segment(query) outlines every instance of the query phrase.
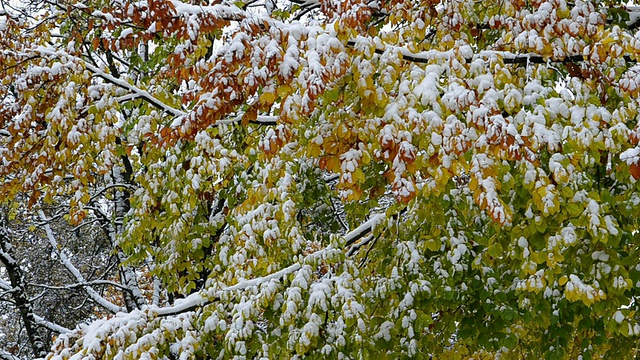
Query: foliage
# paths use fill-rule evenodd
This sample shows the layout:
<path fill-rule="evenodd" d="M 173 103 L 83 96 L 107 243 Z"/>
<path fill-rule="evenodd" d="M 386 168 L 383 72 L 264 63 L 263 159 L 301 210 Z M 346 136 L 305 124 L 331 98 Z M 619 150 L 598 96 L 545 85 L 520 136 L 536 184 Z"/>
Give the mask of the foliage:
<path fill-rule="evenodd" d="M 638 120 L 640 33 L 635 33 L 637 10 L 620 2 L 510 1 L 337 1 L 245 2 L 184 3 L 176 0 L 74 2 L 59 0 L 27 16 L 7 7 L 0 11 L 0 180 L 0 194 L 8 206 L 19 203 L 41 219 L 40 236 L 50 240 L 64 231 L 51 231 L 49 207 L 65 208 L 65 218 L 73 226 L 96 222 L 103 230 L 120 262 L 120 295 L 107 298 L 83 285 L 90 299 L 112 315 L 63 331 L 53 342 L 48 359 L 95 358 L 387 358 L 541 358 L 554 359 L 635 357 L 640 327 L 636 294 L 640 285 L 639 227 L 640 209 L 640 134 Z M 75 258 L 61 261 L 79 283 L 86 281 L 71 270 Z"/>

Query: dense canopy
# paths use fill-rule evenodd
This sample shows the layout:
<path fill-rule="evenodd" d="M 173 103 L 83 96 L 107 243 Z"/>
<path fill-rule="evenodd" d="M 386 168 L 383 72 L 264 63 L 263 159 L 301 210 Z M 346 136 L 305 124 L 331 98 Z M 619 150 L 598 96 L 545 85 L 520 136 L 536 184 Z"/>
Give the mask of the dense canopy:
<path fill-rule="evenodd" d="M 0 250 L 0 301 L 14 312 L 0 319 L 0 342 L 17 344 L 0 352 L 2 360 L 44 356 L 48 359 L 403 358 L 633 358 L 638 354 L 640 269 L 640 112 L 640 33 L 637 28 L 640 11 L 619 1 L 359 0 L 194 0 L 90 1 L 50 0 L 26 3 L 0 2 Z M 47 312 L 38 294 L 66 291 L 85 300 L 57 297 L 56 307 L 83 310 L 72 318 Z M 9 336 L 18 323 L 26 331 Z"/>

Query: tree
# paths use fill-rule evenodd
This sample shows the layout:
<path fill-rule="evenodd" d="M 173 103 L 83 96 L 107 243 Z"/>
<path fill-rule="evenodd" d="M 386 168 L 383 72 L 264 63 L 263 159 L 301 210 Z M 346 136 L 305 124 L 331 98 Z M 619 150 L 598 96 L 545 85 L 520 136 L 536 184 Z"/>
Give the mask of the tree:
<path fill-rule="evenodd" d="M 0 180 L 7 220 L 1 237 L 3 267 L 0 300 L 11 299 L 34 355 L 42 357 L 43 327 L 57 333 L 47 359 L 88 358 L 387 358 L 632 358 L 638 354 L 640 265 L 639 249 L 640 157 L 638 114 L 640 35 L 636 30 L 638 10 L 621 2 L 509 1 L 265 1 L 212 2 L 163 0 L 141 2 L 49 0 L 23 11 L 5 2 L 0 13 Z M 38 279 L 41 288 L 79 289 L 92 306 L 85 319 L 67 329 L 37 310 L 24 285 L 24 268 L 38 268 L 43 260 L 10 250 L 9 219 L 32 218 L 30 234 L 46 245 L 66 274 L 55 286 Z M 86 248 L 100 239 L 98 272 L 76 265 L 89 262 Z M 96 236 L 72 236 L 76 228 Z M 24 232 L 27 221 L 13 224 Z"/>

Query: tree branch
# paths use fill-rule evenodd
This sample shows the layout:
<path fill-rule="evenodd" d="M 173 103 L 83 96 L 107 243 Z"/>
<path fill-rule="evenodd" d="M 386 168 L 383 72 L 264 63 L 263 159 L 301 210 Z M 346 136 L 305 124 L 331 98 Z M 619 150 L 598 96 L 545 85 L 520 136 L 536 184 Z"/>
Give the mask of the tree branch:
<path fill-rule="evenodd" d="M 353 244 L 353 246 L 351 246 L 347 252 L 347 256 L 349 257 L 356 253 L 359 249 L 374 240 L 375 237 L 371 234 L 367 236 L 361 241 L 357 243 Z"/>
<path fill-rule="evenodd" d="M 386 214 L 375 214 L 371 218 L 361 225 L 344 236 L 346 241 L 345 248 L 350 246 L 373 230 L 373 228 L 385 218 Z"/>
<path fill-rule="evenodd" d="M 78 269 L 74 266 L 63 251 L 59 251 L 59 248 L 53 232 L 43 211 L 39 210 L 39 215 L 44 224 L 45 231 L 50 244 L 62 263 L 67 269 L 76 279 L 80 283 L 86 283 L 85 279 Z M 84 289 L 94 302 L 95 302 L 112 313 L 116 313 L 121 311 L 125 311 L 125 309 L 110 302 L 101 296 L 90 286 L 83 286 Z"/>
<path fill-rule="evenodd" d="M 249 123 L 268 126 L 272 126 L 277 125 L 277 121 L 278 117 L 276 116 L 258 115 L 255 120 L 250 120 Z M 244 114 L 240 114 L 232 118 L 219 120 L 213 124 L 214 126 L 218 125 L 231 124 L 240 123 Z"/>
<path fill-rule="evenodd" d="M 34 317 L 37 324 L 54 332 L 60 334 L 69 333 L 72 331 L 71 330 L 59 325 L 49 321 L 45 320 L 44 318 L 34 314 Z"/>
<path fill-rule="evenodd" d="M 82 283 L 77 283 L 61 286 L 56 286 L 44 284 L 30 283 L 29 285 L 31 286 L 55 290 L 69 290 L 81 287 L 105 285 L 116 287 L 125 290 L 129 290 L 126 286 L 112 281 L 106 280 L 93 280 L 95 281 L 90 281 Z"/>
<path fill-rule="evenodd" d="M 159 316 L 170 316 L 194 310 L 199 307 L 204 306 L 220 299 L 222 293 L 232 291 L 243 290 L 260 285 L 269 281 L 282 278 L 287 275 L 295 272 L 302 268 L 303 260 L 276 272 L 262 277 L 240 281 L 233 286 L 225 287 L 214 294 L 213 298 L 206 296 L 207 292 L 203 291 L 195 293 L 183 299 L 177 300 L 175 305 L 168 307 L 158 309 L 155 313 Z M 380 223 L 386 214 L 376 214 L 360 226 L 344 236 L 348 246 L 354 243 L 372 231 L 375 226 Z M 326 248 L 306 256 L 318 256 L 325 252 L 333 249 Z M 365 244 L 358 244 L 359 248 Z M 367 243 L 371 240 L 366 240 Z"/>
<path fill-rule="evenodd" d="M 82 61 L 86 69 L 97 76 L 107 81 L 132 93 L 145 100 L 156 107 L 174 116 L 179 117 L 184 116 L 185 113 L 166 104 L 153 96 L 146 91 L 139 88 L 121 79 L 119 79 L 111 75 L 104 72 L 98 68 L 80 59 L 76 60 Z"/>
<path fill-rule="evenodd" d="M 524 65 L 529 64 L 564 63 L 574 63 L 587 61 L 589 56 L 578 55 L 567 56 L 563 58 L 555 59 L 546 58 L 541 55 L 535 53 L 521 54 L 514 53 L 507 51 L 480 51 L 480 52 L 463 58 L 469 63 L 477 59 L 488 59 L 500 56 L 505 64 L 520 64 Z M 376 44 L 375 53 L 381 55 L 390 52 L 397 52 L 401 54 L 403 60 L 411 62 L 428 64 L 436 60 L 447 60 L 455 58 L 458 54 L 453 50 L 444 51 L 438 50 L 431 50 L 414 53 L 405 47 L 380 44 Z M 358 42 L 363 40 L 369 43 L 369 39 L 361 38 L 356 40 L 351 40 L 347 42 L 347 46 L 357 48 Z M 624 60 L 631 63 L 637 63 L 629 55 L 624 55 Z"/>
<path fill-rule="evenodd" d="M 227 292 L 246 289 L 251 287 L 258 286 L 269 281 L 281 278 L 300 269 L 303 266 L 299 263 L 295 263 L 287 267 L 269 275 L 257 278 L 241 281 L 234 285 L 217 291 L 213 299 L 203 296 L 203 292 L 198 292 L 188 296 L 187 298 L 177 300 L 175 305 L 159 309 L 156 312 L 158 316 L 170 316 L 194 310 L 199 307 L 212 303 L 214 301 L 219 300 L 222 293 Z"/>
<path fill-rule="evenodd" d="M 1 279 L 0 280 L 0 289 L 1 289 L 8 292 L 13 290 L 9 283 Z"/>

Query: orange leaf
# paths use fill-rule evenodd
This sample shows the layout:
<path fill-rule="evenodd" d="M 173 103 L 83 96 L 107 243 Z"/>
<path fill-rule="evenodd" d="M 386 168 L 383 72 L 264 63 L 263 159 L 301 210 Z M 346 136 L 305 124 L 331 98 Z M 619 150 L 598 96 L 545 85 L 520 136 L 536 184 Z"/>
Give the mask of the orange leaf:
<path fill-rule="evenodd" d="M 243 114 L 242 119 L 241 121 L 243 126 L 247 125 L 252 121 L 256 120 L 258 112 L 257 108 L 253 107 Z"/>
<path fill-rule="evenodd" d="M 630 173 L 634 179 L 635 180 L 640 180 L 640 166 L 638 163 L 634 163 L 630 165 Z"/>

